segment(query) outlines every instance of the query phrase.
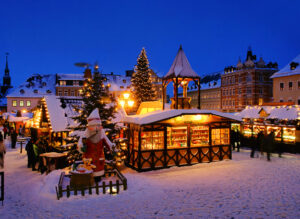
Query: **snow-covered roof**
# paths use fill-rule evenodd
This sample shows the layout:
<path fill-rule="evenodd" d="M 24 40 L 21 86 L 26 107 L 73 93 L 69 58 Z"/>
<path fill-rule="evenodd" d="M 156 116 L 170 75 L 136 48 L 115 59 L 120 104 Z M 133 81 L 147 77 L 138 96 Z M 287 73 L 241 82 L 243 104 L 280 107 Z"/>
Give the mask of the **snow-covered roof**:
<path fill-rule="evenodd" d="M 123 122 L 128 123 L 132 123 L 141 125 L 154 123 L 157 122 L 179 116 L 184 115 L 210 114 L 226 118 L 238 121 L 242 121 L 240 118 L 234 115 L 229 114 L 220 112 L 213 110 L 209 110 L 189 109 L 184 109 L 180 110 L 172 109 L 170 110 L 163 110 L 155 111 L 145 114 L 142 115 L 128 116 L 124 118 Z"/>
<path fill-rule="evenodd" d="M 31 98 L 35 97 L 40 98 L 46 95 L 55 95 L 55 75 L 52 74 L 44 75 L 35 74 L 28 78 L 26 82 L 22 84 L 7 95 L 7 97 L 31 97 Z"/>
<path fill-rule="evenodd" d="M 59 80 L 84 80 L 84 74 L 80 73 L 71 74 L 67 74 L 63 73 L 62 75 L 62 73 L 58 73 L 57 75 Z"/>
<path fill-rule="evenodd" d="M 177 77 L 188 77 L 195 78 L 200 76 L 192 69 L 188 60 L 181 46 L 180 47 L 176 56 L 170 69 L 166 75 L 165 74 L 164 78 Z"/>
<path fill-rule="evenodd" d="M 45 99 L 49 115 L 50 122 L 52 127 L 52 130 L 55 132 L 66 131 L 68 127 L 74 124 L 74 120 L 71 118 L 77 115 L 77 113 L 73 108 L 72 104 L 66 104 L 66 108 L 62 108 L 61 105 L 60 97 L 54 96 L 45 96 Z"/>
<path fill-rule="evenodd" d="M 277 106 L 279 107 L 273 106 L 260 106 L 248 107 L 246 108 L 242 111 L 238 113 L 235 113 L 235 115 L 241 118 L 245 118 L 256 119 L 261 118 L 260 115 L 261 110 L 263 109 L 268 115 L 268 116 L 264 118 L 269 119 L 278 119 L 282 120 L 286 119 L 291 120 L 296 120 L 300 118 L 300 108 L 297 104 L 293 106 Z"/>
<path fill-rule="evenodd" d="M 300 74 L 300 53 L 297 57 L 292 60 L 292 61 L 279 71 L 275 73 L 271 76 L 271 78 L 284 77 L 294 75 Z M 291 70 L 291 66 L 289 65 L 293 62 L 298 63 L 297 67 L 293 70 Z"/>

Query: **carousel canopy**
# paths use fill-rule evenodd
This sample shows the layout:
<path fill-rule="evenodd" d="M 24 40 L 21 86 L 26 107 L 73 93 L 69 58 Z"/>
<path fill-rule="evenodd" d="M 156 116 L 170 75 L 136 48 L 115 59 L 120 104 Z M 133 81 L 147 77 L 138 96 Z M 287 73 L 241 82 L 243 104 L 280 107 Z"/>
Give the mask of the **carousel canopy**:
<path fill-rule="evenodd" d="M 132 123 L 142 125 L 149 124 L 162 121 L 165 120 L 179 116 L 186 115 L 197 115 L 202 114 L 213 115 L 241 122 L 242 120 L 238 117 L 234 115 L 213 110 L 209 110 L 189 109 L 184 109 L 180 110 L 172 109 L 173 110 L 156 111 L 141 115 L 129 116 L 125 117 L 123 121 L 123 122 L 128 123 Z"/>
<path fill-rule="evenodd" d="M 182 46 L 181 45 L 171 67 L 167 74 L 164 77 L 164 79 L 180 77 L 185 78 L 199 78 L 199 75 L 192 69 L 188 60 L 182 48 Z"/>

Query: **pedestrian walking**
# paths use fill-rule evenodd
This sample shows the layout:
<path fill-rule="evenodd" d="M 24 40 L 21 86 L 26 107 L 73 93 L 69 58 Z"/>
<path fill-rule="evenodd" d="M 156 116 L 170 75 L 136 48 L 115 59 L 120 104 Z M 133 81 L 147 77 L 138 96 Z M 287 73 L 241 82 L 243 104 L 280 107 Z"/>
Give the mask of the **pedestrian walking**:
<path fill-rule="evenodd" d="M 6 152 L 6 148 L 4 143 L 3 140 L 2 135 L 1 133 L 0 140 L 0 169 L 3 168 L 4 168 L 4 156 Z"/>
<path fill-rule="evenodd" d="M 270 157 L 271 151 L 272 151 L 274 147 L 274 143 L 275 135 L 274 130 L 270 130 L 272 131 L 267 135 L 266 144 L 267 160 L 270 161 L 271 161 Z"/>
<path fill-rule="evenodd" d="M 7 133 L 8 131 L 6 126 L 4 126 L 3 131 L 4 135 L 4 139 L 6 139 Z"/>
<path fill-rule="evenodd" d="M 252 158 L 254 158 L 255 152 L 257 150 L 261 151 L 262 144 L 264 136 L 264 135 L 263 131 L 260 131 L 257 136 L 256 140 L 253 142 L 250 156 Z"/>
<path fill-rule="evenodd" d="M 35 168 L 35 156 L 33 147 L 33 143 L 34 143 L 32 139 L 30 139 L 28 143 L 26 145 L 25 150 L 27 151 L 27 155 L 28 159 L 27 166 L 29 168 L 31 167 L 34 172 Z"/>
<path fill-rule="evenodd" d="M 240 132 L 237 130 L 235 132 L 236 137 L 234 138 L 236 138 L 236 142 L 237 152 L 240 152 L 241 140 L 242 136 Z"/>
<path fill-rule="evenodd" d="M 11 146 L 13 149 L 16 148 L 17 134 L 15 130 L 13 128 L 11 135 Z"/>
<path fill-rule="evenodd" d="M 230 142 L 232 149 L 232 151 L 235 151 L 236 145 L 235 146 L 236 142 L 236 132 L 234 130 L 230 130 Z"/>

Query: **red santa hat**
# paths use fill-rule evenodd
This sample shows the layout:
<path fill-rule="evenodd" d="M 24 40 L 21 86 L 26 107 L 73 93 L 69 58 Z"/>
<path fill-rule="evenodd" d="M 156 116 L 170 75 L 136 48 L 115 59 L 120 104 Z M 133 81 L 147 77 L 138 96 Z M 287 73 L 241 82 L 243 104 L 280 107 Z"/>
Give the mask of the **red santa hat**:
<path fill-rule="evenodd" d="M 99 114 L 98 108 L 97 108 L 95 109 L 94 109 L 87 119 L 88 126 L 98 125 L 102 125 L 101 120 Z"/>

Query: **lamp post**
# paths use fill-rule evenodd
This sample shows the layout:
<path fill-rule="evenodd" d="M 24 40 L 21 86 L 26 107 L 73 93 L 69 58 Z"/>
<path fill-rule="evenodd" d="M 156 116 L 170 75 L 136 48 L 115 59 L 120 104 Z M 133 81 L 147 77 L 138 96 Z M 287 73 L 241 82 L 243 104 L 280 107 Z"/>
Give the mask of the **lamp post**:
<path fill-rule="evenodd" d="M 127 111 L 130 112 L 130 108 L 131 110 L 134 105 L 134 99 L 133 101 L 130 97 L 130 93 L 128 92 L 126 92 L 122 94 L 119 98 L 119 103 L 121 106 L 125 111 L 127 114 Z"/>

